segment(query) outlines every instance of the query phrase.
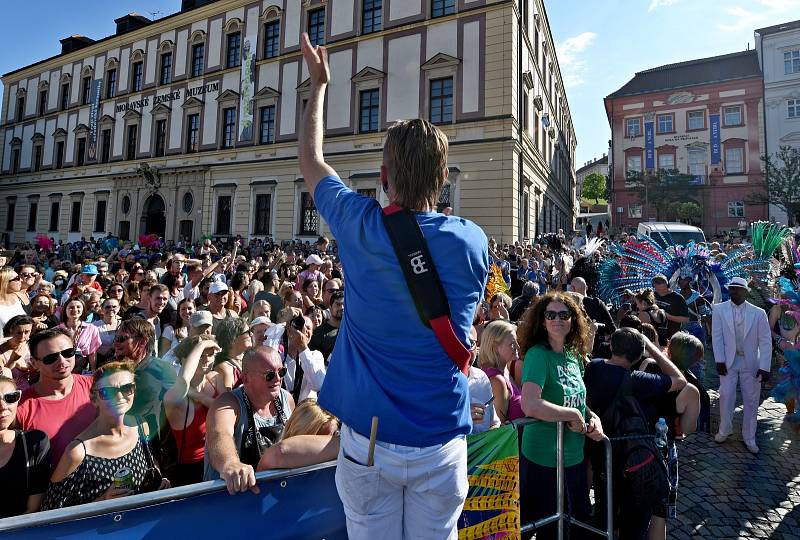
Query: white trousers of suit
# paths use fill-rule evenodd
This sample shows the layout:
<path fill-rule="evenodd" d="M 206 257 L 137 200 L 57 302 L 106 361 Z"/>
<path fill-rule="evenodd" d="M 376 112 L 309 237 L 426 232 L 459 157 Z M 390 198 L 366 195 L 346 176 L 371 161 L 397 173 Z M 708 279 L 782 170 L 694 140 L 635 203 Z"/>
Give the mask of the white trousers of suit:
<path fill-rule="evenodd" d="M 743 413 L 742 436 L 745 443 L 755 443 L 757 423 L 757 416 L 760 397 L 761 381 L 755 377 L 759 369 L 757 365 L 750 366 L 743 357 L 737 357 L 733 364 L 727 371 L 727 375 L 719 377 L 720 381 L 719 394 L 720 415 L 719 434 L 726 436 L 731 434 L 733 430 L 733 415 L 736 402 L 736 394 L 737 382 L 741 390 L 743 402 Z"/>

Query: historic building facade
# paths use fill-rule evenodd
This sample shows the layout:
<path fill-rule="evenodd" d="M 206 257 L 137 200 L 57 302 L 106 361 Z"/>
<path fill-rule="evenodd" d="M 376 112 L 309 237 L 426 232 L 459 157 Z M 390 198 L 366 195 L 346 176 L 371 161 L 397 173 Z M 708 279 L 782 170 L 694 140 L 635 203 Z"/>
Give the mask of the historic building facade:
<path fill-rule="evenodd" d="M 117 20 L 117 34 L 98 40 L 76 35 L 61 40 L 63 53 L 3 75 L 2 158 L 0 173 L 0 221 L 7 243 L 30 241 L 40 232 L 66 241 L 112 233 L 129 240 L 150 232 L 174 240 L 195 240 L 204 235 L 309 239 L 328 232 L 318 215 L 297 168 L 297 136 L 309 82 L 299 49 L 301 31 L 328 47 L 332 73 L 325 109 L 327 159 L 354 190 L 384 200 L 377 183 L 386 128 L 395 120 L 424 116 L 442 127 L 450 138 L 450 181 L 439 204 L 475 221 L 500 241 L 513 241 L 571 225 L 573 218 L 575 136 L 544 7 L 538 0 L 183 0 L 180 12 L 154 21 L 132 13 Z"/>
<path fill-rule="evenodd" d="M 765 140 L 765 153 L 774 155 L 783 145 L 800 149 L 800 20 L 760 29 L 755 31 L 756 45 L 764 76 L 764 116 L 766 121 Z M 785 211 L 775 206 L 770 206 L 770 217 L 781 223 L 791 223 L 795 224 L 800 222 L 800 205 L 795 216 L 787 216 Z"/>
<path fill-rule="evenodd" d="M 691 177 L 692 190 L 687 198 L 701 206 L 702 215 L 694 221 L 710 235 L 735 229 L 740 220 L 754 221 L 768 218 L 767 205 L 750 203 L 753 190 L 763 189 L 761 156 L 763 152 L 762 77 L 755 50 L 748 51 L 668 65 L 640 72 L 622 88 L 605 99 L 605 107 L 612 130 L 612 225 L 623 230 L 635 229 L 639 221 L 656 219 L 656 211 L 652 202 L 660 196 L 658 186 L 641 195 L 632 179 L 642 175 L 653 175 L 663 170 Z"/>

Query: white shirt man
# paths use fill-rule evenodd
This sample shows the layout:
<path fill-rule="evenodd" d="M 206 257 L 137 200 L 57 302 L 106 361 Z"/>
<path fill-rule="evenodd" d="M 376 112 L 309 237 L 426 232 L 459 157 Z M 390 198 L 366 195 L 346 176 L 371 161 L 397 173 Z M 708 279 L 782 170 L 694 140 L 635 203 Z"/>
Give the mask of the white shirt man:
<path fill-rule="evenodd" d="M 761 384 L 769 378 L 772 352 L 771 334 L 766 312 L 746 301 L 749 288 L 746 279 L 736 277 L 728 284 L 731 300 L 714 306 L 712 332 L 713 347 L 717 371 L 720 376 L 720 425 L 715 440 L 719 443 L 723 443 L 732 432 L 732 422 L 736 399 L 736 387 L 740 385 L 743 401 L 743 415 L 742 436 L 747 449 L 755 455 L 759 450 L 755 440 Z"/>

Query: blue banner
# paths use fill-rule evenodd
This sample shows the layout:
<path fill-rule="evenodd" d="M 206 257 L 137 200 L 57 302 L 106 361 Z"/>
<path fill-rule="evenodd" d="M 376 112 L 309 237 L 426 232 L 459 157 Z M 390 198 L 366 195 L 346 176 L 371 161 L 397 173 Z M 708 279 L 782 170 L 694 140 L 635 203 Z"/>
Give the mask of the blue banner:
<path fill-rule="evenodd" d="M 709 114 L 710 130 L 711 162 L 711 165 L 717 165 L 721 163 L 721 146 L 720 123 L 720 114 Z"/>
<path fill-rule="evenodd" d="M 655 165 L 654 130 L 654 122 L 645 122 L 645 169 L 655 169 Z"/>

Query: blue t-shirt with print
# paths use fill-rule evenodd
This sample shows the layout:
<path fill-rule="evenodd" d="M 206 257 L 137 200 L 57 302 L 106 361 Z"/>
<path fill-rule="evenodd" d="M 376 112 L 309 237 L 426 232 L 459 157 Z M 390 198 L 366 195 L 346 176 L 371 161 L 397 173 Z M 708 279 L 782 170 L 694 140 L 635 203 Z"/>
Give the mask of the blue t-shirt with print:
<path fill-rule="evenodd" d="M 432 332 L 420 320 L 382 219 L 382 209 L 377 200 L 354 193 L 337 176 L 322 178 L 315 191 L 315 204 L 336 238 L 345 271 L 345 313 L 319 398 L 319 404 L 363 436 L 369 436 L 372 416 L 379 417 L 378 440 L 389 443 L 418 447 L 442 444 L 471 430 L 467 378 L 457 369 Z M 465 345 L 475 310 L 485 286 L 488 272 L 488 241 L 482 230 L 469 220 L 433 212 L 414 214 L 423 232 L 449 302 L 456 335 Z"/>

